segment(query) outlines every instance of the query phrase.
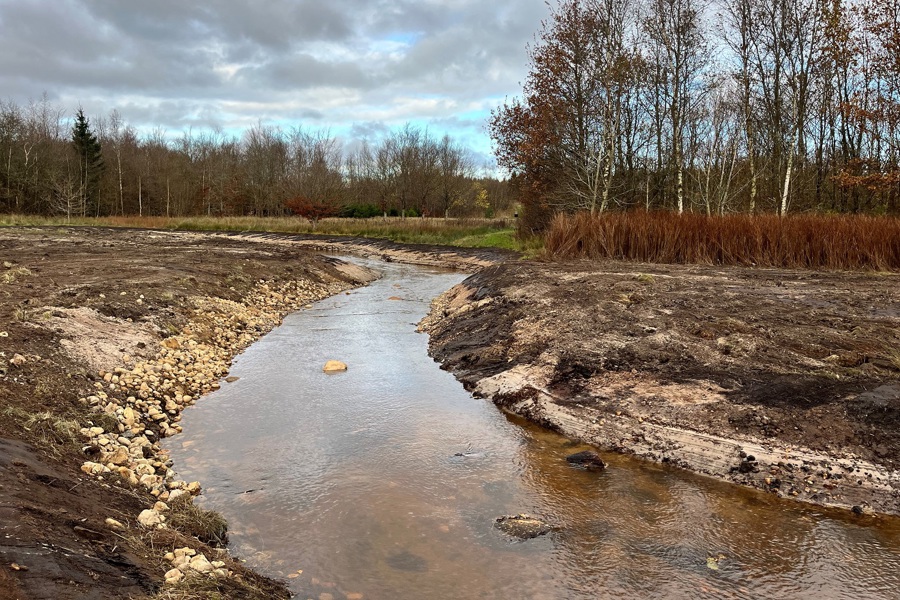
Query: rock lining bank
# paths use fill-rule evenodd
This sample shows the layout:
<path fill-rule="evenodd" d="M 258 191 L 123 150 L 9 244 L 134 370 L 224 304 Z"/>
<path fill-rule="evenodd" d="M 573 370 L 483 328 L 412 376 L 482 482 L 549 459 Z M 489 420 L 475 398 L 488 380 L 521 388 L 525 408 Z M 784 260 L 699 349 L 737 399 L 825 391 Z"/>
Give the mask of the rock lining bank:
<path fill-rule="evenodd" d="M 80 429 L 86 444 L 84 453 L 96 457 L 82 464 L 82 471 L 101 480 L 119 478 L 130 485 L 142 487 L 159 501 L 135 517 L 141 527 L 163 529 L 167 527 L 168 502 L 201 494 L 201 483 L 180 480 L 159 440 L 179 434 L 181 413 L 204 395 L 218 388 L 234 357 L 263 335 L 279 325 L 287 314 L 303 308 L 311 308 L 310 303 L 338 293 L 352 286 L 345 282 L 317 283 L 309 281 L 294 281 L 277 285 L 261 282 L 240 302 L 208 297 L 194 298 L 194 316 L 180 332 L 161 341 L 159 350 L 154 359 L 136 362 L 131 368 L 118 367 L 110 371 L 100 371 L 95 393 L 80 400 L 107 423 L 108 430 L 99 426 Z M 187 576 L 226 577 L 233 576 L 222 561 L 212 561 L 190 549 L 183 549 L 166 558 L 174 567 L 165 574 L 166 583 L 177 584 Z"/>

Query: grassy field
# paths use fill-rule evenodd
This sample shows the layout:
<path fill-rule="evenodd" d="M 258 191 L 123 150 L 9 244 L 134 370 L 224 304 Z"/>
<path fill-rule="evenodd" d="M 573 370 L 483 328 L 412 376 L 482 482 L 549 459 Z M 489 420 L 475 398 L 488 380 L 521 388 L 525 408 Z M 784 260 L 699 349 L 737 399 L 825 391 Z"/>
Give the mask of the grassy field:
<path fill-rule="evenodd" d="M 599 259 L 610 258 L 652 263 L 735 265 L 813 269 L 848 270 L 900 271 L 900 218 L 841 215 L 842 216 L 804 214 L 789 216 L 740 214 L 720 216 L 663 212 L 627 212 L 621 213 L 557 215 L 545 239 L 545 257 L 552 260 L 583 258 Z"/>
<path fill-rule="evenodd" d="M 74 218 L 70 220 L 26 215 L 0 215 L 0 226 L 78 226 L 121 227 L 195 231 L 236 231 L 294 233 L 329 235 L 340 235 L 387 239 L 403 243 L 433 244 L 466 247 L 490 247 L 521 251 L 533 255 L 541 250 L 540 242 L 533 240 L 523 244 L 517 239 L 514 219 L 500 219 L 383 218 L 361 219 L 332 218 L 319 221 L 315 228 L 306 220 L 294 217 L 185 217 L 181 218 L 143 217 Z"/>

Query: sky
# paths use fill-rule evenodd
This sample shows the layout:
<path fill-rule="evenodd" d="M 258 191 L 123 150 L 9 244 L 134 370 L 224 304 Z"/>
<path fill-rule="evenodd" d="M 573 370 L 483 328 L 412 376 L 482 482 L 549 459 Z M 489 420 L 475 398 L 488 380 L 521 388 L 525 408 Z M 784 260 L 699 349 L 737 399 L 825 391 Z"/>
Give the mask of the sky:
<path fill-rule="evenodd" d="M 145 132 L 161 126 L 169 135 L 214 128 L 236 134 L 258 123 L 288 128 L 297 125 L 327 130 L 345 139 L 376 139 L 386 131 L 409 122 L 426 128 L 437 137 L 447 133 L 488 160 L 491 145 L 484 125 L 491 109 L 519 92 L 527 70 L 526 48 L 549 11 L 543 0 L 209 0 L 0 0 L 0 98 L 22 105 L 47 93 L 51 102 L 73 113 L 80 104 L 89 117 L 117 109 L 126 122 Z"/>

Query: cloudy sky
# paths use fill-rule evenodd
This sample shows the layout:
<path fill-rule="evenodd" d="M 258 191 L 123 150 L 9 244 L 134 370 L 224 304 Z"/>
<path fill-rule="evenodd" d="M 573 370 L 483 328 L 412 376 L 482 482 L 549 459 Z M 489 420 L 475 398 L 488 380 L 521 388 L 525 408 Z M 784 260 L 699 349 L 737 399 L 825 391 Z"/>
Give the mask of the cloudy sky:
<path fill-rule="evenodd" d="M 236 133 L 258 122 L 288 127 L 298 124 L 327 129 L 346 138 L 377 137 L 381 131 L 409 122 L 428 127 L 436 136 L 447 132 L 487 156 L 490 146 L 484 127 L 485 117 L 505 96 L 517 94 L 527 66 L 525 48 L 548 10 L 542 0 L 211 0 L 0 0 L 0 98 L 24 104 L 46 92 L 53 103 L 72 111 L 80 104 L 88 115 L 104 114 L 116 107 L 127 122 L 145 131 L 161 125 L 169 133 L 217 127 Z"/>

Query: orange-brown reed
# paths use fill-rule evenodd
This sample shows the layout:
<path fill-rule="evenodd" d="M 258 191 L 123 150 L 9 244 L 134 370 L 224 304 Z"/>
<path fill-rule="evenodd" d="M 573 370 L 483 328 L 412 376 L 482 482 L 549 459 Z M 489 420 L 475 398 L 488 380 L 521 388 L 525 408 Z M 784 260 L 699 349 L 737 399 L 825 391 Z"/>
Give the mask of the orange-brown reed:
<path fill-rule="evenodd" d="M 720 216 L 686 213 L 633 211 L 629 212 L 610 212 L 592 216 L 587 213 L 556 215 L 545 238 L 545 256 L 552 260 L 583 258 L 608 258 L 654 263 L 737 265 L 810 269 L 900 271 L 900 217 L 800 214 L 781 217 L 773 214 L 736 214 Z"/>

